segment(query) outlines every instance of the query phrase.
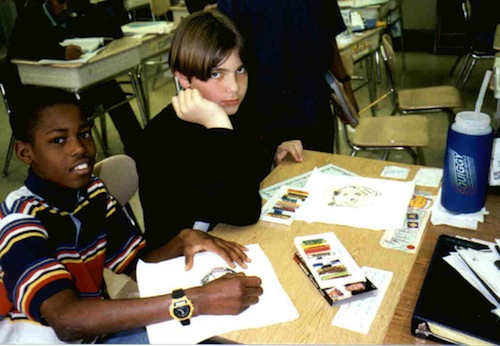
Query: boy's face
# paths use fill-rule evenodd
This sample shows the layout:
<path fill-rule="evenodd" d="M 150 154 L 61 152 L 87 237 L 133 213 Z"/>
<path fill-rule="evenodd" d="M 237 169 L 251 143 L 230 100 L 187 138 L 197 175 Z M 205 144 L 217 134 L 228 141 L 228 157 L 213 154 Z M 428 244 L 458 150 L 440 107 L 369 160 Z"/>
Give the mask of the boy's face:
<path fill-rule="evenodd" d="M 29 164 L 35 174 L 44 179 L 55 183 L 61 186 L 77 189 L 81 188 L 89 182 L 95 161 L 96 149 L 91 133 L 91 126 L 86 120 L 78 107 L 70 104 L 57 104 L 41 111 L 38 124 L 33 130 L 33 143 L 16 142 L 16 155 L 24 162 Z"/>
<path fill-rule="evenodd" d="M 232 115 L 237 112 L 246 94 L 248 85 L 248 74 L 237 51 L 233 51 L 227 60 L 226 60 L 218 66 L 212 69 L 211 76 L 207 81 L 202 81 L 193 76 L 191 81 L 189 87 L 198 89 L 202 93 L 203 97 L 220 105 L 225 110 L 228 115 Z"/>

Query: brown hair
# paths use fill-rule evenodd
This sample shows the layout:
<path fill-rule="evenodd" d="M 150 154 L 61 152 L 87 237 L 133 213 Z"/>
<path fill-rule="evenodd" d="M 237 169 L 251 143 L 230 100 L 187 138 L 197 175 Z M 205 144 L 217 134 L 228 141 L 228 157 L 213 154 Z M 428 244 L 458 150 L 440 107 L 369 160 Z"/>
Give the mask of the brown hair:
<path fill-rule="evenodd" d="M 216 10 L 209 11 L 199 11 L 194 13 L 183 19 L 175 31 L 173 37 L 169 58 L 169 63 L 170 67 L 173 72 L 178 71 L 185 75 L 190 81 L 193 76 L 203 81 L 209 80 L 213 68 L 224 62 L 235 49 L 238 53 L 244 62 L 244 40 L 233 22 L 227 17 Z"/>

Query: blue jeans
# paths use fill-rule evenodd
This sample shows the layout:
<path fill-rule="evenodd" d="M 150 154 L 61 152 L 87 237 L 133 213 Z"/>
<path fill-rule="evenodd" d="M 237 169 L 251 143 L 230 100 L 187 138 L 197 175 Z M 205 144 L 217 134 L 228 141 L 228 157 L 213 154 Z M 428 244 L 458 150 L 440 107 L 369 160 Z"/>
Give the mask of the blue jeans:
<path fill-rule="evenodd" d="M 103 344 L 149 344 L 149 339 L 147 333 L 146 328 L 142 327 L 143 328 L 137 328 L 117 333 L 107 336 L 105 340 L 102 341 Z"/>

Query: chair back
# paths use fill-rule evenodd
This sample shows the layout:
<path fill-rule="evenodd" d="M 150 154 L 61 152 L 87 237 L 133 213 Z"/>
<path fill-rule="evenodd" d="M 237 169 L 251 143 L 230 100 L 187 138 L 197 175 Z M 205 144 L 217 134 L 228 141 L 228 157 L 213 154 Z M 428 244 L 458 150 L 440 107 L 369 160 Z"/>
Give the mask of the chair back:
<path fill-rule="evenodd" d="M 350 101 L 345 92 L 343 85 L 335 78 L 331 72 L 326 72 L 325 78 L 330 87 L 332 91 L 331 96 L 333 104 L 333 110 L 335 115 L 339 117 L 343 124 L 347 124 L 355 128 L 359 125 L 359 115 L 355 108 Z"/>
<path fill-rule="evenodd" d="M 150 0 L 150 9 L 152 14 L 153 20 L 157 20 L 162 17 L 165 17 L 167 12 L 170 10 L 171 5 L 171 1 L 169 0 Z"/>
<path fill-rule="evenodd" d="M 95 164 L 93 173 L 101 179 L 107 187 L 109 191 L 122 206 L 127 205 L 130 200 L 138 190 L 139 186 L 139 180 L 135 161 L 127 155 L 120 154 L 108 157 Z"/>

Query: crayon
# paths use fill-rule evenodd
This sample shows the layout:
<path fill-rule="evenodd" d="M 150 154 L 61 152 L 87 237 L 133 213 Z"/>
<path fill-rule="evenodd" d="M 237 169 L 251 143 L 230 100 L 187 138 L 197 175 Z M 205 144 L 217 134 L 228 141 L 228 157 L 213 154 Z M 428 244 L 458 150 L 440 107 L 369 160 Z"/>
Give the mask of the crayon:
<path fill-rule="evenodd" d="M 273 213 L 268 213 L 267 215 L 272 217 L 284 219 L 288 219 L 292 216 L 289 215 Z"/>

